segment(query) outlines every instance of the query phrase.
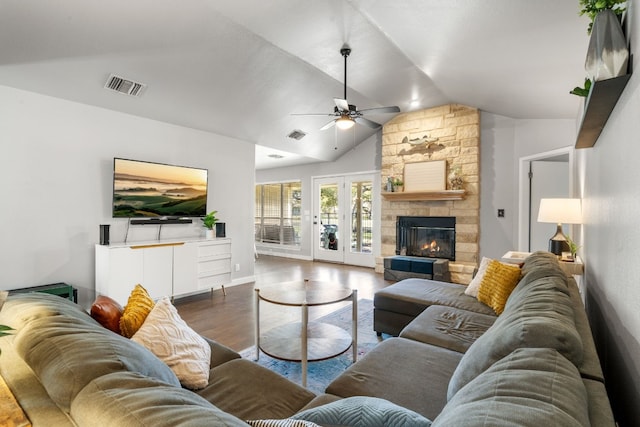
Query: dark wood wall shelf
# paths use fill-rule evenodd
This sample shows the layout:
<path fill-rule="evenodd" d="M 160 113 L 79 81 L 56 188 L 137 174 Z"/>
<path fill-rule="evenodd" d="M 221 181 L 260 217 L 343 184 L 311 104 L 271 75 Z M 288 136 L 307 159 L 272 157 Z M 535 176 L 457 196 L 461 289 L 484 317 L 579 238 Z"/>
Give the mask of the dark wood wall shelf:
<path fill-rule="evenodd" d="M 586 100 L 584 113 L 577 137 L 575 148 L 589 148 L 594 146 L 611 113 L 623 91 L 631 75 L 630 73 L 618 77 L 594 82 Z"/>
<path fill-rule="evenodd" d="M 411 192 L 382 192 L 382 195 L 385 199 L 393 201 L 436 201 L 459 200 L 463 200 L 465 195 L 465 190 L 443 190 L 441 191 Z"/>

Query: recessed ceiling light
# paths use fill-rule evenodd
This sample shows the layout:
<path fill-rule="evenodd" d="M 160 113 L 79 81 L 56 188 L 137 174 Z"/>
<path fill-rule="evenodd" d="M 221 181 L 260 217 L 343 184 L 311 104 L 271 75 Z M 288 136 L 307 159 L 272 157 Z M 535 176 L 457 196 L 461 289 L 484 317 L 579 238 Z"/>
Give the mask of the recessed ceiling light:
<path fill-rule="evenodd" d="M 284 158 L 284 156 L 277 154 L 269 154 L 268 157 L 276 159 L 280 159 Z"/>

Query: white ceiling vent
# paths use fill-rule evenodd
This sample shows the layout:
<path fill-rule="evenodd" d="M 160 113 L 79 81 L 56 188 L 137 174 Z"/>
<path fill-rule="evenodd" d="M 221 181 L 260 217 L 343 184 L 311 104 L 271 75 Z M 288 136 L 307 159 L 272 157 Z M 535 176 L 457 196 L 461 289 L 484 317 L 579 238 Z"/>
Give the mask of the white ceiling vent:
<path fill-rule="evenodd" d="M 288 137 L 293 139 L 300 140 L 305 136 L 306 136 L 306 133 L 300 130 L 296 130 L 298 129 L 294 130 L 288 135 Z"/>
<path fill-rule="evenodd" d="M 104 87 L 107 89 L 115 91 L 124 94 L 132 96 L 139 97 L 144 89 L 146 88 L 146 85 L 141 83 L 126 79 L 111 73 Z"/>

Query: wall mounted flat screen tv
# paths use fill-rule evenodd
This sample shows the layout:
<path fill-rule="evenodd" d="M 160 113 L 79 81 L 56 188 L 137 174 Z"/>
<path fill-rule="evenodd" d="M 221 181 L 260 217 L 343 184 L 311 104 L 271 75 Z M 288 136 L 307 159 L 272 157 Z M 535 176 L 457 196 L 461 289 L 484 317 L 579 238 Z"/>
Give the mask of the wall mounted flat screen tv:
<path fill-rule="evenodd" d="M 114 158 L 113 189 L 113 217 L 143 218 L 166 217 L 170 218 L 191 217 L 198 217 L 206 215 L 206 210 L 208 175 L 208 169 L 202 169 L 118 158 Z"/>

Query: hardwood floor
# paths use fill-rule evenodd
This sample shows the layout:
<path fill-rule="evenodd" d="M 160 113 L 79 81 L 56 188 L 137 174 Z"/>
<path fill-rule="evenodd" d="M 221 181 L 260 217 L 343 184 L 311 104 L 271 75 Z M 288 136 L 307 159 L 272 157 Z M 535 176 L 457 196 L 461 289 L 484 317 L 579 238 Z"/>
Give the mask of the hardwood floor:
<path fill-rule="evenodd" d="M 262 255 L 256 260 L 255 269 L 256 282 L 227 288 L 226 297 L 221 290 L 178 299 L 174 303 L 181 317 L 196 331 L 202 335 L 215 340 L 239 352 L 255 344 L 255 295 L 254 288 L 287 281 L 306 279 L 336 282 L 347 285 L 358 290 L 358 299 L 373 299 L 374 292 L 390 284 L 383 279 L 383 275 L 375 273 L 373 268 L 368 268 L 329 263 L 298 260 Z M 300 309 L 296 307 L 285 307 L 261 302 L 260 308 L 262 325 L 275 326 L 300 320 Z M 310 319 L 314 319 L 336 310 L 349 303 L 342 303 L 310 308 Z"/>

